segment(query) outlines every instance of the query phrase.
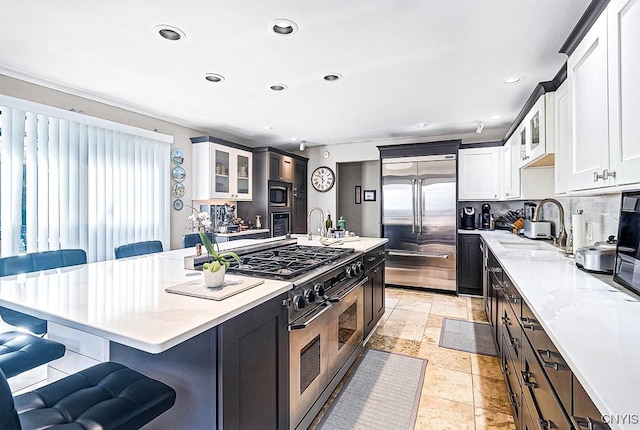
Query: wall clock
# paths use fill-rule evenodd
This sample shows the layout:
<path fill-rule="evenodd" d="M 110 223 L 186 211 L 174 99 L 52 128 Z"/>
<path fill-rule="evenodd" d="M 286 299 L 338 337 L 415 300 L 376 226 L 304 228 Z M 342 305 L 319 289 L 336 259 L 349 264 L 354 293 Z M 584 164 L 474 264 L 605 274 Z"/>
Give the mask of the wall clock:
<path fill-rule="evenodd" d="M 332 169 L 325 166 L 321 166 L 314 170 L 311 177 L 311 182 L 314 188 L 318 191 L 323 192 L 327 192 L 334 186 L 335 182 L 335 175 Z"/>

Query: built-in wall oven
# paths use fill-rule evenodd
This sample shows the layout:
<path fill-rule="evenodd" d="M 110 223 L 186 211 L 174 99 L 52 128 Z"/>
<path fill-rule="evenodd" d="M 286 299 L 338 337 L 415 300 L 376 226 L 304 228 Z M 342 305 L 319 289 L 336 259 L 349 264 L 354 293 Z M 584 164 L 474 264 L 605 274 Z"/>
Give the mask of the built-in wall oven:
<path fill-rule="evenodd" d="M 362 347 L 364 327 L 363 304 L 363 286 L 368 280 L 363 274 L 362 256 L 356 256 L 356 259 L 333 270 L 319 278 L 300 285 L 293 290 L 290 297 L 290 425 L 291 429 L 306 429 L 356 358 Z"/>

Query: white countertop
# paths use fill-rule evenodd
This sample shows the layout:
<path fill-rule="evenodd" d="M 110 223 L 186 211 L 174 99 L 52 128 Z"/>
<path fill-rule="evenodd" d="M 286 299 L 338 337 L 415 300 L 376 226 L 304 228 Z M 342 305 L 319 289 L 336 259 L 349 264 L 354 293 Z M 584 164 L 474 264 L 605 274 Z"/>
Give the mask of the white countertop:
<path fill-rule="evenodd" d="M 331 243 L 335 241 L 341 241 L 334 244 L 328 246 L 339 248 L 352 248 L 358 251 L 367 252 L 375 248 L 388 242 L 388 238 L 355 237 L 357 238 L 331 239 L 327 239 L 328 243 Z M 293 235 L 293 237 L 298 239 L 298 245 L 317 246 L 324 246 L 320 241 L 320 236 L 313 236 L 313 240 L 308 240 L 307 235 Z"/>
<path fill-rule="evenodd" d="M 519 237 L 504 231 L 475 231 L 483 237 L 555 345 L 602 414 L 615 415 L 633 414 L 640 415 L 638 396 L 640 389 L 640 301 L 637 296 L 610 281 L 606 282 L 577 268 L 573 260 L 556 251 L 548 244 Z M 541 248 L 551 247 L 545 250 L 516 249 L 518 243 L 539 244 Z M 640 424 L 631 424 L 611 423 L 611 427 L 617 429 L 640 429 Z"/>
<path fill-rule="evenodd" d="M 180 249 L 173 251 L 25 274 L 0 278 L 0 305 L 99 336 L 146 352 L 157 353 L 164 351 L 290 289 L 292 284 L 286 281 L 265 280 L 263 284 L 221 301 L 216 301 L 165 293 L 165 288 L 193 280 L 195 275 L 201 277 L 201 273 L 184 269 L 184 257 L 193 254 L 193 249 Z M 340 246 L 366 251 L 386 242 L 386 239 L 363 238 Z M 266 239 L 244 239 L 219 244 L 221 250 L 280 240 L 282 237 Z M 304 238 L 300 244 L 319 245 L 318 241 L 308 241 Z"/>

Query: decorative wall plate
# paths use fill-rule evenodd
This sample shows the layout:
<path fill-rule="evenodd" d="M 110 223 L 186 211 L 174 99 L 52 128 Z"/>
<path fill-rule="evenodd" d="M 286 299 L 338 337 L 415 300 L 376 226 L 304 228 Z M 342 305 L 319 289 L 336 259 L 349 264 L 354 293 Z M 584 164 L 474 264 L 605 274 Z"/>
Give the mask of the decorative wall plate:
<path fill-rule="evenodd" d="M 184 161 L 184 154 L 182 150 L 177 148 L 171 152 L 171 160 L 174 165 L 181 165 Z"/>
<path fill-rule="evenodd" d="M 173 168 L 172 172 L 172 176 L 175 182 L 183 182 L 186 176 L 186 172 L 184 168 L 180 166 L 177 166 Z"/>
<path fill-rule="evenodd" d="M 172 192 L 175 197 L 183 197 L 185 193 L 185 188 L 183 184 L 181 183 L 175 183 L 172 188 Z"/>
<path fill-rule="evenodd" d="M 184 205 L 182 200 L 180 199 L 175 199 L 173 203 L 173 208 L 178 211 L 180 211 L 183 207 Z"/>

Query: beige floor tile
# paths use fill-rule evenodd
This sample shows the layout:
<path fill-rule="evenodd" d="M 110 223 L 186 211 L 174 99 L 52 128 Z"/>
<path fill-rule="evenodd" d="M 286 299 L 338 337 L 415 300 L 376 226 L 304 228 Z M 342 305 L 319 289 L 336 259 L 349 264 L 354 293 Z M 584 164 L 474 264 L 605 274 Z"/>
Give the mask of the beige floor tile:
<path fill-rule="evenodd" d="M 400 300 L 400 298 L 397 298 L 385 297 L 385 307 L 390 308 L 395 308 L 397 304 Z"/>
<path fill-rule="evenodd" d="M 432 303 L 419 297 L 403 295 L 403 297 L 399 300 L 395 306 L 395 309 L 400 309 L 415 312 L 428 314 L 430 311 Z"/>
<path fill-rule="evenodd" d="M 441 348 L 436 345 L 427 343 L 422 343 L 418 352 L 418 356 L 429 360 L 429 366 L 439 367 L 471 374 L 471 364 L 470 353 L 448 349 L 449 348 Z"/>
<path fill-rule="evenodd" d="M 479 408 L 475 408 L 475 416 L 476 430 L 497 430 L 501 429 L 508 430 L 516 430 L 516 428 L 513 417 L 510 415 L 494 411 L 487 410 Z"/>
<path fill-rule="evenodd" d="M 469 301 L 469 297 L 462 296 L 458 297 L 453 295 L 442 294 L 438 294 L 433 296 L 433 303 L 443 303 L 461 306 L 463 306 L 466 308 L 467 304 Z"/>
<path fill-rule="evenodd" d="M 433 302 L 431 309 L 431 313 L 448 317 L 453 318 L 462 319 L 466 320 L 468 317 L 468 313 L 467 309 L 466 304 L 459 304 L 442 302 Z"/>
<path fill-rule="evenodd" d="M 394 337 L 417 341 L 420 342 L 424 333 L 428 317 L 428 314 L 398 309 L 394 309 L 394 310 L 386 321 L 384 325 L 378 329 L 377 333 L 381 335 Z"/>
<path fill-rule="evenodd" d="M 488 322 L 488 320 L 486 314 L 484 310 L 478 310 L 472 309 L 468 314 L 469 318 L 468 319 L 472 321 L 481 322 Z"/>
<path fill-rule="evenodd" d="M 497 357 L 493 357 L 484 355 L 476 354 L 471 354 L 470 358 L 472 367 L 472 373 L 478 375 L 490 378 L 499 379 L 503 378 L 500 365 L 500 361 Z"/>
<path fill-rule="evenodd" d="M 427 322 L 427 327 L 442 327 L 442 323 L 444 316 L 435 314 L 434 313 L 430 313 Z"/>
<path fill-rule="evenodd" d="M 420 349 L 420 343 L 421 342 L 380 335 L 376 333 L 369 339 L 368 346 L 371 348 L 390 352 L 394 352 L 416 357 L 417 357 Z"/>
<path fill-rule="evenodd" d="M 470 405 L 422 394 L 421 400 L 415 427 L 416 430 L 474 430 L 474 411 L 472 406 Z"/>
<path fill-rule="evenodd" d="M 437 346 L 439 342 L 441 334 L 441 327 L 431 327 L 427 326 L 425 329 L 422 341 L 423 344 L 433 345 Z"/>
<path fill-rule="evenodd" d="M 511 408 L 509 402 L 505 382 L 503 378 L 491 378 L 473 374 L 473 386 L 474 402 L 475 406 L 484 409 L 500 412 L 509 415 L 511 412 Z"/>
<path fill-rule="evenodd" d="M 401 298 L 404 293 L 405 290 L 394 288 L 385 288 L 385 297 L 388 298 L 394 298 L 398 299 Z"/>
<path fill-rule="evenodd" d="M 427 395 L 442 398 L 467 404 L 473 405 L 472 374 L 429 365 L 427 367 L 422 393 Z"/>

